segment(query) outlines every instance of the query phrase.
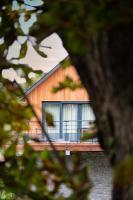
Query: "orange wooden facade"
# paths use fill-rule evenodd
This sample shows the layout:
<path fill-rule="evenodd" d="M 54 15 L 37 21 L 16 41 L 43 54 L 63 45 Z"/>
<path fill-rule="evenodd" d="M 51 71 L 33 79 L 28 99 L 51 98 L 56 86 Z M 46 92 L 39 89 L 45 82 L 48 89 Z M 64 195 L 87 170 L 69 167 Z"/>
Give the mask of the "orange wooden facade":
<path fill-rule="evenodd" d="M 64 80 L 67 75 L 68 75 L 73 78 L 74 81 L 78 81 L 79 79 L 79 77 L 74 67 L 72 66 L 70 66 L 65 69 L 61 67 L 58 68 L 54 73 L 49 76 L 47 80 L 46 80 L 37 87 L 29 94 L 28 93 L 28 98 L 31 103 L 40 119 L 41 119 L 42 111 L 42 101 L 88 101 L 89 99 L 88 95 L 85 89 L 83 88 L 77 89 L 73 91 L 69 89 L 64 89 L 56 93 L 52 93 L 52 89 L 53 87 L 58 85 L 59 82 Z"/>
<path fill-rule="evenodd" d="M 79 81 L 79 77 L 74 67 L 72 66 L 70 66 L 66 68 L 59 67 L 45 80 L 31 91 L 31 92 L 27 94 L 27 96 L 31 104 L 40 120 L 41 122 L 42 120 L 42 102 L 45 101 L 89 101 L 89 97 L 85 88 L 80 88 L 73 91 L 67 88 L 59 91 L 60 92 L 54 93 L 52 92 L 52 88 L 59 85 L 58 84 L 58 83 L 64 80 L 67 75 L 73 78 L 74 81 Z M 101 150 L 98 144 L 95 146 L 94 144 L 91 149 L 91 145 L 88 144 L 81 144 L 77 146 L 74 146 L 75 144 L 71 144 L 71 150 L 78 151 L 88 151 L 93 149 L 95 151 L 99 151 Z M 40 129 L 40 125 L 38 124 L 36 119 L 32 119 L 29 123 L 29 129 L 33 131 L 33 130 L 38 130 Z M 45 143 L 42 143 L 34 145 L 34 148 L 37 149 L 43 149 L 45 145 L 46 147 L 46 148 L 50 149 L 49 145 Z M 65 150 L 65 148 L 66 148 L 64 144 L 59 144 L 55 143 L 57 150 Z M 90 148 L 87 146 L 88 145 L 90 146 Z M 37 131 L 35 132 L 38 133 Z"/>
<path fill-rule="evenodd" d="M 57 151 L 67 151 L 65 150 L 74 151 L 80 151 L 87 152 L 85 151 L 94 152 L 103 151 L 100 146 L 99 144 L 95 144 L 81 143 L 53 143 L 54 147 Z M 29 143 L 32 145 L 33 149 L 37 151 L 41 151 L 46 149 L 47 150 L 52 150 L 52 149 L 51 145 L 47 142 L 42 143 L 38 143 L 32 142 L 33 143 Z M 18 150 L 21 150 L 22 148 L 22 146 L 20 145 L 18 145 Z"/>

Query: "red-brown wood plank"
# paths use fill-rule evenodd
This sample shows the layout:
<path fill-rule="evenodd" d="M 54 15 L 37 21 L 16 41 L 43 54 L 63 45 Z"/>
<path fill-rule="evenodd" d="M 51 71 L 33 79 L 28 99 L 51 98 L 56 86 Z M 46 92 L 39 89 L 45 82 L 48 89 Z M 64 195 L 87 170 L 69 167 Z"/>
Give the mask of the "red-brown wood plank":
<path fill-rule="evenodd" d="M 89 152 L 96 151 L 103 151 L 103 149 L 99 146 L 101 145 L 94 143 L 96 144 L 84 143 L 53 143 L 54 146 L 57 151 L 67 151 L 65 150 L 74 151 L 91 151 Z M 41 151 L 45 149 L 52 150 L 51 145 L 47 142 L 41 143 L 37 143 L 34 142 L 30 143 L 30 144 L 34 150 L 39 151 Z M 18 145 L 18 150 L 21 150 L 22 146 L 20 145 Z"/>

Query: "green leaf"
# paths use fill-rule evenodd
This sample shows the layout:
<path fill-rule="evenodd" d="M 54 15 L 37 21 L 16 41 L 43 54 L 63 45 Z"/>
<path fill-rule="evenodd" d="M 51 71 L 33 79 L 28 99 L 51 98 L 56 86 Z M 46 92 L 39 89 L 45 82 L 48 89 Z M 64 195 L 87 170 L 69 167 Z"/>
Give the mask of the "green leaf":
<path fill-rule="evenodd" d="M 4 154 L 5 158 L 7 158 L 14 157 L 16 154 L 16 150 L 17 140 L 16 140 L 13 142 L 12 143 L 6 150 Z"/>
<path fill-rule="evenodd" d="M 53 87 L 52 90 L 53 93 L 55 93 L 63 89 L 68 88 L 73 91 L 82 87 L 82 85 L 80 81 L 79 80 L 77 81 L 73 80 L 73 78 L 67 75 L 63 81 L 58 83 L 58 85 Z"/>
<path fill-rule="evenodd" d="M 45 159 L 49 159 L 50 155 L 50 153 L 47 149 L 45 150 L 40 153 L 40 157 L 45 160 Z"/>
<path fill-rule="evenodd" d="M 27 52 L 27 42 L 26 42 L 22 44 L 21 47 L 20 53 L 19 57 L 20 59 L 25 57 Z"/>
<path fill-rule="evenodd" d="M 87 131 L 83 133 L 81 139 L 81 141 L 84 141 L 95 138 L 97 137 L 97 133 L 93 132 L 95 133 L 91 133 L 88 131 L 87 133 Z"/>
<path fill-rule="evenodd" d="M 54 124 L 53 115 L 51 113 L 47 112 L 45 113 L 46 117 L 46 122 L 48 126 L 54 126 Z"/>
<path fill-rule="evenodd" d="M 27 12 L 26 12 L 24 16 L 25 23 L 26 22 L 31 18 L 31 13 Z"/>
<path fill-rule="evenodd" d="M 81 134 L 81 141 L 84 141 L 95 138 L 97 137 L 98 131 L 97 127 L 95 123 L 93 123 L 90 128 L 83 130 Z"/>
<path fill-rule="evenodd" d="M 64 69 L 68 68 L 71 64 L 72 65 L 70 58 L 67 58 L 61 62 L 61 65 L 63 68 Z"/>
<path fill-rule="evenodd" d="M 47 58 L 47 56 L 43 51 L 39 50 L 38 46 L 34 46 L 35 51 L 41 56 L 45 58 Z"/>

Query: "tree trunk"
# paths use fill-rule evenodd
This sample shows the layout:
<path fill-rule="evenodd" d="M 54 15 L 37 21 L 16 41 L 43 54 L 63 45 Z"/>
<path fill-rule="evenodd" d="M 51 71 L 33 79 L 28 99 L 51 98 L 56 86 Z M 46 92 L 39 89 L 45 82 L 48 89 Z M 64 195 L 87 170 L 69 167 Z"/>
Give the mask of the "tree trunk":
<path fill-rule="evenodd" d="M 131 158 L 133 155 L 133 24 L 129 24 L 125 25 L 120 25 L 107 32 L 103 32 L 98 34 L 94 36 L 92 40 L 88 42 L 89 49 L 87 54 L 85 56 L 77 57 L 73 55 L 72 58 L 83 83 L 91 97 L 93 104 L 93 108 L 96 115 L 97 122 L 98 128 L 98 134 L 99 140 L 101 145 L 108 154 L 112 165 L 115 169 L 114 183 L 113 194 L 113 200 L 129 200 L 133 199 L 133 163 Z"/>

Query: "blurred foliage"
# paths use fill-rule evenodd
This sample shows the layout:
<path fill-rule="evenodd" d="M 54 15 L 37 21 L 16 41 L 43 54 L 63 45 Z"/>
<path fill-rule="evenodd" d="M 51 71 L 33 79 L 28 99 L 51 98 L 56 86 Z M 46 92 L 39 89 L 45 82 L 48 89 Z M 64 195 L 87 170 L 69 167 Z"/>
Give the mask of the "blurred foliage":
<path fill-rule="evenodd" d="M 65 78 L 65 80 L 62 80 L 64 81 L 58 83 L 58 85 L 53 87 L 52 90 L 53 93 L 55 93 L 66 88 L 68 88 L 74 91 L 75 90 L 82 87 L 82 85 L 79 79 L 78 81 L 73 80 L 73 78 L 72 77 L 67 75 Z"/>
<path fill-rule="evenodd" d="M 124 188 L 129 184 L 127 183 L 131 183 L 133 189 L 133 156 L 131 155 L 127 155 L 124 160 L 119 163 L 116 167 L 114 177 L 114 184 L 115 186 L 119 185 L 117 186 Z"/>
<path fill-rule="evenodd" d="M 64 69 L 65 69 L 71 66 L 72 64 L 70 57 L 65 58 L 62 62 L 61 60 L 60 64 L 63 68 Z"/>
<path fill-rule="evenodd" d="M 38 16 L 38 20 L 31 29 L 29 34 L 34 35 L 41 39 L 46 35 L 51 33 L 55 31 L 62 37 L 64 44 L 71 56 L 73 54 L 77 56 L 81 56 L 85 54 L 89 48 L 89 42 L 93 37 L 93 36 L 102 31 L 106 31 L 110 30 L 115 26 L 119 24 L 123 23 L 127 24 L 133 21 L 133 0 L 117 0 L 119 1 L 111 0 L 96 0 L 98 1 L 86 0 L 83 1 L 79 0 L 72 0 L 74 1 L 66 0 L 46 0 L 44 5 L 44 9 L 42 14 Z M 39 30 L 43 29 L 43 32 Z"/>
<path fill-rule="evenodd" d="M 88 141 L 86 140 L 97 138 L 98 130 L 97 126 L 95 122 L 94 122 L 90 124 L 91 126 L 89 128 L 85 129 L 84 128 L 81 134 L 81 141 Z"/>
<path fill-rule="evenodd" d="M 40 51 L 40 46 L 39 44 L 43 38 L 51 33 L 56 32 L 61 36 L 67 49 L 72 55 L 81 56 L 85 54 L 89 48 L 89 39 L 92 39 L 94 35 L 103 30 L 107 31 L 122 23 L 130 23 L 133 19 L 133 0 L 99 0 L 95 1 L 87 0 L 82 1 L 80 0 L 53 0 L 47 0 L 43 1 L 39 0 L 0 0 L 0 79 L 0 147 L 1 151 L 0 160 L 0 180 L 2 184 L 0 184 L 0 190 L 13 193 L 17 196 L 16 199 L 35 199 L 39 200 L 56 199 L 58 200 L 67 199 L 75 200 L 80 199 L 87 199 L 91 187 L 91 183 L 88 174 L 88 170 L 87 166 L 80 163 L 80 158 L 77 156 L 71 158 L 65 157 L 62 155 L 52 153 L 45 151 L 39 152 L 35 152 L 25 140 L 23 137 L 23 133 L 27 128 L 27 121 L 34 115 L 28 103 L 22 103 L 19 97 L 23 95 L 16 83 L 3 78 L 2 73 L 3 69 L 13 68 L 17 73 L 20 69 L 23 73 L 17 75 L 24 78 L 26 78 L 27 84 L 32 82 L 29 77 L 29 73 L 35 71 L 28 66 L 13 63 L 14 58 L 7 60 L 10 46 L 16 41 L 20 44 L 20 49 L 19 55 L 16 59 L 20 59 L 25 57 L 27 49 L 27 43 L 31 42 L 36 52 L 45 58 L 47 56 L 44 52 Z M 64 83 L 60 83 L 54 90 L 57 90 L 69 87 L 74 90 L 77 86 L 70 77 L 66 77 Z M 62 184 L 71 189 L 72 192 L 68 198 L 64 197 L 60 194 L 59 189 Z M 129 169 L 129 173 L 131 170 L 128 160 L 126 163 L 119 167 L 125 170 L 128 164 Z M 17 145 L 21 142 L 23 148 L 18 152 Z M 18 36 L 24 38 L 20 41 Z"/>
<path fill-rule="evenodd" d="M 4 190 L 0 192 L 0 196 L 1 200 L 14 200 L 15 199 L 15 195 L 13 193 L 5 191 L 6 190 Z"/>
<path fill-rule="evenodd" d="M 1 70 L 0 77 L 0 199 L 18 199 L 50 200 L 56 199 L 59 200 L 68 199 L 72 200 L 83 199 L 88 199 L 88 194 L 92 185 L 88 173 L 88 166 L 80 162 L 80 156 L 66 157 L 62 154 L 51 152 L 44 151 L 40 152 L 35 152 L 25 138 L 23 134 L 28 127 L 28 122 L 33 116 L 33 110 L 28 103 L 23 102 L 19 99 L 24 94 L 16 81 L 12 81 L 5 79 L 2 75 L 3 70 L 11 68 L 16 71 L 18 76 L 26 79 L 27 85 L 32 83 L 29 77 L 30 72 L 32 72 L 40 74 L 40 71 L 34 71 L 31 67 L 18 64 L 16 64 L 12 61 L 19 60 L 26 56 L 28 42 L 31 42 L 36 52 L 45 58 L 47 55 L 40 50 L 41 32 L 44 39 L 46 31 L 46 29 L 36 28 L 46 21 L 50 26 L 51 20 L 47 14 L 47 6 L 42 1 L 30 0 L 1 0 L 0 3 L 0 72 Z M 7 60 L 10 47 L 14 44 L 15 40 L 20 45 L 19 56 Z M 71 191 L 68 197 L 65 197 L 60 190 L 62 185 L 64 185 Z M 71 85 L 71 88 L 74 88 L 73 81 L 70 77 L 67 77 L 64 87 Z M 34 18 L 40 17 L 38 22 L 34 24 L 33 16 Z M 47 20 L 43 19 L 46 13 Z M 71 33 L 69 37 L 74 39 Z M 74 50 L 79 44 L 76 46 L 73 45 Z M 30 36 L 35 36 L 37 40 Z M 46 32 L 49 33 L 49 27 Z M 56 22 L 56 18 L 52 21 Z M 47 120 L 51 119 L 51 115 Z M 32 23 L 29 24 L 30 19 Z M 52 27 L 54 31 L 54 27 Z"/>
<path fill-rule="evenodd" d="M 50 126 L 54 126 L 54 124 L 53 115 L 51 113 L 47 112 L 45 112 L 46 120 L 47 125 Z"/>

